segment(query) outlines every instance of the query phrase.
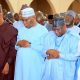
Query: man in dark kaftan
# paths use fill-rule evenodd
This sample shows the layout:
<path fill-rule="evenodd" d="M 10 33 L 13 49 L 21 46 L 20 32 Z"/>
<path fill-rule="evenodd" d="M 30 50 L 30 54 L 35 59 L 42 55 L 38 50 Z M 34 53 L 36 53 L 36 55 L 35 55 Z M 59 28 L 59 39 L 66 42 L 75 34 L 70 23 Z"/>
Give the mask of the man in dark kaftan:
<path fill-rule="evenodd" d="M 17 30 L 12 26 L 3 20 L 3 13 L 0 5 L 0 80 L 13 80 L 14 76 L 14 66 L 16 54 L 15 46 L 17 34 Z"/>

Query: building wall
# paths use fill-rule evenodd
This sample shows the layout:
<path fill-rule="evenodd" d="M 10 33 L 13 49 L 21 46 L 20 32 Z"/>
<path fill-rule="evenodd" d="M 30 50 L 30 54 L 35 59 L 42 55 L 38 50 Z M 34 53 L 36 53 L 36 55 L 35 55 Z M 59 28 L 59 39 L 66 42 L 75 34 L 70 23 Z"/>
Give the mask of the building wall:
<path fill-rule="evenodd" d="M 70 5 L 69 9 L 73 10 L 78 13 L 80 14 L 80 1 L 76 0 Z"/>
<path fill-rule="evenodd" d="M 49 4 L 53 13 L 61 13 L 61 12 L 65 12 L 67 10 L 74 0 L 46 0 Z M 13 10 L 14 12 L 19 12 L 20 9 L 22 4 L 25 4 L 25 3 L 27 4 L 30 5 L 33 0 L 5 0 L 9 6 L 10 8 L 10 10 Z M 43 1 L 43 0 L 42 0 Z M 43 3 L 42 4 L 43 4 Z M 46 4 L 45 4 L 46 5 Z M 44 6 L 44 5 L 43 6 Z"/>
<path fill-rule="evenodd" d="M 10 7 L 11 7 L 12 7 L 11 11 L 13 9 L 14 12 L 19 12 L 20 8 L 21 8 L 22 4 L 26 4 L 31 5 L 29 4 L 33 1 L 31 0 L 6 0 L 6 1 Z M 12 6 L 10 6 L 10 5 L 11 5 Z"/>
<path fill-rule="evenodd" d="M 2 4 L 3 10 L 5 7 L 8 11 L 9 9 L 8 5 L 5 1 L 5 0 L 2 1 L 0 0 L 0 4 Z M 4 5 L 5 5 L 5 6 L 4 7 Z"/>
<path fill-rule="evenodd" d="M 54 10 L 53 10 L 47 0 L 33 0 L 30 5 L 32 7 L 36 10 L 34 11 L 41 11 L 46 14 L 52 14 L 56 11 Z M 53 8 L 54 8 L 54 7 L 53 6 Z"/>
<path fill-rule="evenodd" d="M 50 0 L 52 4 L 52 6 L 54 6 L 56 13 L 61 13 L 66 11 L 70 5 L 74 0 Z"/>

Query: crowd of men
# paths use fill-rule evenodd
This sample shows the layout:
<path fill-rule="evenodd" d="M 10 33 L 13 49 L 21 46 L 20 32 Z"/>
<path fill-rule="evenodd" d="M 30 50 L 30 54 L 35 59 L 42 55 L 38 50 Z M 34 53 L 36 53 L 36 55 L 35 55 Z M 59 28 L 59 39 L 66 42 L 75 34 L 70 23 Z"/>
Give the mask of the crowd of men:
<path fill-rule="evenodd" d="M 19 14 L 17 13 L 14 14 L 14 16 L 9 12 L 7 13 L 4 9 L 3 11 L 1 4 L 0 7 L 0 80 L 80 80 L 80 19 L 77 13 L 72 10 L 69 10 L 64 13 L 56 14 L 52 15 L 44 15 L 43 12 L 39 11 L 35 13 L 34 9 L 29 6 L 28 7 L 25 3 L 20 10 Z"/>

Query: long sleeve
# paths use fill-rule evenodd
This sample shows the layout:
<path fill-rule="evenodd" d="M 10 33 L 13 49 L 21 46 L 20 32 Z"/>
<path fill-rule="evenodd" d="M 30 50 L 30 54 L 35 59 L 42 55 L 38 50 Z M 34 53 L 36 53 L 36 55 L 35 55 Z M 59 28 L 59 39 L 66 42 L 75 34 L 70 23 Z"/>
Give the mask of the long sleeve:
<path fill-rule="evenodd" d="M 46 54 L 47 50 L 52 49 L 56 48 L 55 47 L 55 36 L 53 32 L 49 32 L 44 39 L 43 48 L 43 53 L 47 56 Z"/>
<path fill-rule="evenodd" d="M 60 57 L 64 59 L 65 60 L 71 60 L 72 61 L 77 60 L 80 55 L 80 40 L 78 44 L 77 50 L 74 49 L 77 49 L 73 46 L 72 45 L 72 49 L 70 53 L 66 54 L 60 54 Z"/>
<path fill-rule="evenodd" d="M 6 63 L 6 62 L 11 63 L 12 63 L 16 54 L 15 46 L 17 34 L 17 30 L 13 28 L 14 27 L 8 24 L 9 23 L 3 22 L 5 23 L 1 26 L 0 31 L 0 70 L 2 70 L 4 66 Z"/>
<path fill-rule="evenodd" d="M 10 65 L 15 59 L 16 55 L 16 53 L 15 46 L 17 38 L 17 35 L 16 35 L 11 39 L 10 43 L 9 52 L 8 60 L 7 60 Z"/>
<path fill-rule="evenodd" d="M 15 46 L 15 49 L 18 50 L 21 47 L 17 46 L 17 42 L 24 39 L 23 37 L 24 34 L 23 34 L 23 30 L 20 30 L 24 28 L 22 28 L 18 31 L 18 35 L 17 35 L 17 41 Z M 25 32 L 24 33 L 25 33 Z"/>
<path fill-rule="evenodd" d="M 40 37 L 37 41 L 34 42 L 36 43 L 31 43 L 31 48 L 38 51 L 42 51 L 43 49 L 44 37 L 45 39 L 46 34 L 44 34 L 44 35 Z"/>
<path fill-rule="evenodd" d="M 44 39 L 46 36 L 48 32 L 46 29 L 45 31 L 40 38 L 36 41 L 34 42 L 36 43 L 31 43 L 31 48 L 42 53 L 43 56 L 45 56 L 44 52 L 43 54 L 44 44 Z"/>
<path fill-rule="evenodd" d="M 19 39 L 19 35 L 17 35 L 17 41 L 15 45 L 15 49 L 18 50 L 19 48 L 19 46 L 17 46 L 17 42 L 22 39 Z"/>

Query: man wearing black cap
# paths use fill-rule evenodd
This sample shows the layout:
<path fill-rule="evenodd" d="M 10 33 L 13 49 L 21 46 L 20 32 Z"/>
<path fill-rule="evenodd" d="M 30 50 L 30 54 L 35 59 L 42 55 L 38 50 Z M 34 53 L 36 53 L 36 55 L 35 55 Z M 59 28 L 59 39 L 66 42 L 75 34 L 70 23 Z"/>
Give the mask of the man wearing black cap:
<path fill-rule="evenodd" d="M 48 21 L 49 22 L 45 23 L 44 27 L 45 26 L 48 31 L 51 31 L 52 29 L 52 25 L 53 15 L 48 15 Z"/>
<path fill-rule="evenodd" d="M 59 18 L 54 19 L 53 24 L 53 31 L 49 32 L 45 39 L 44 44 L 44 49 L 45 47 L 44 51 L 45 51 L 47 56 L 46 63 L 46 67 L 45 74 L 43 78 L 43 80 L 74 80 L 74 79 L 76 68 L 75 64 L 78 58 L 79 55 L 80 57 L 80 50 L 77 49 L 77 47 L 80 47 L 79 43 L 78 45 L 79 41 L 78 37 L 76 37 L 71 34 L 67 31 L 67 28 L 65 24 L 65 20 L 64 19 L 59 17 Z M 75 45 L 73 44 L 74 42 L 75 44 Z"/>

